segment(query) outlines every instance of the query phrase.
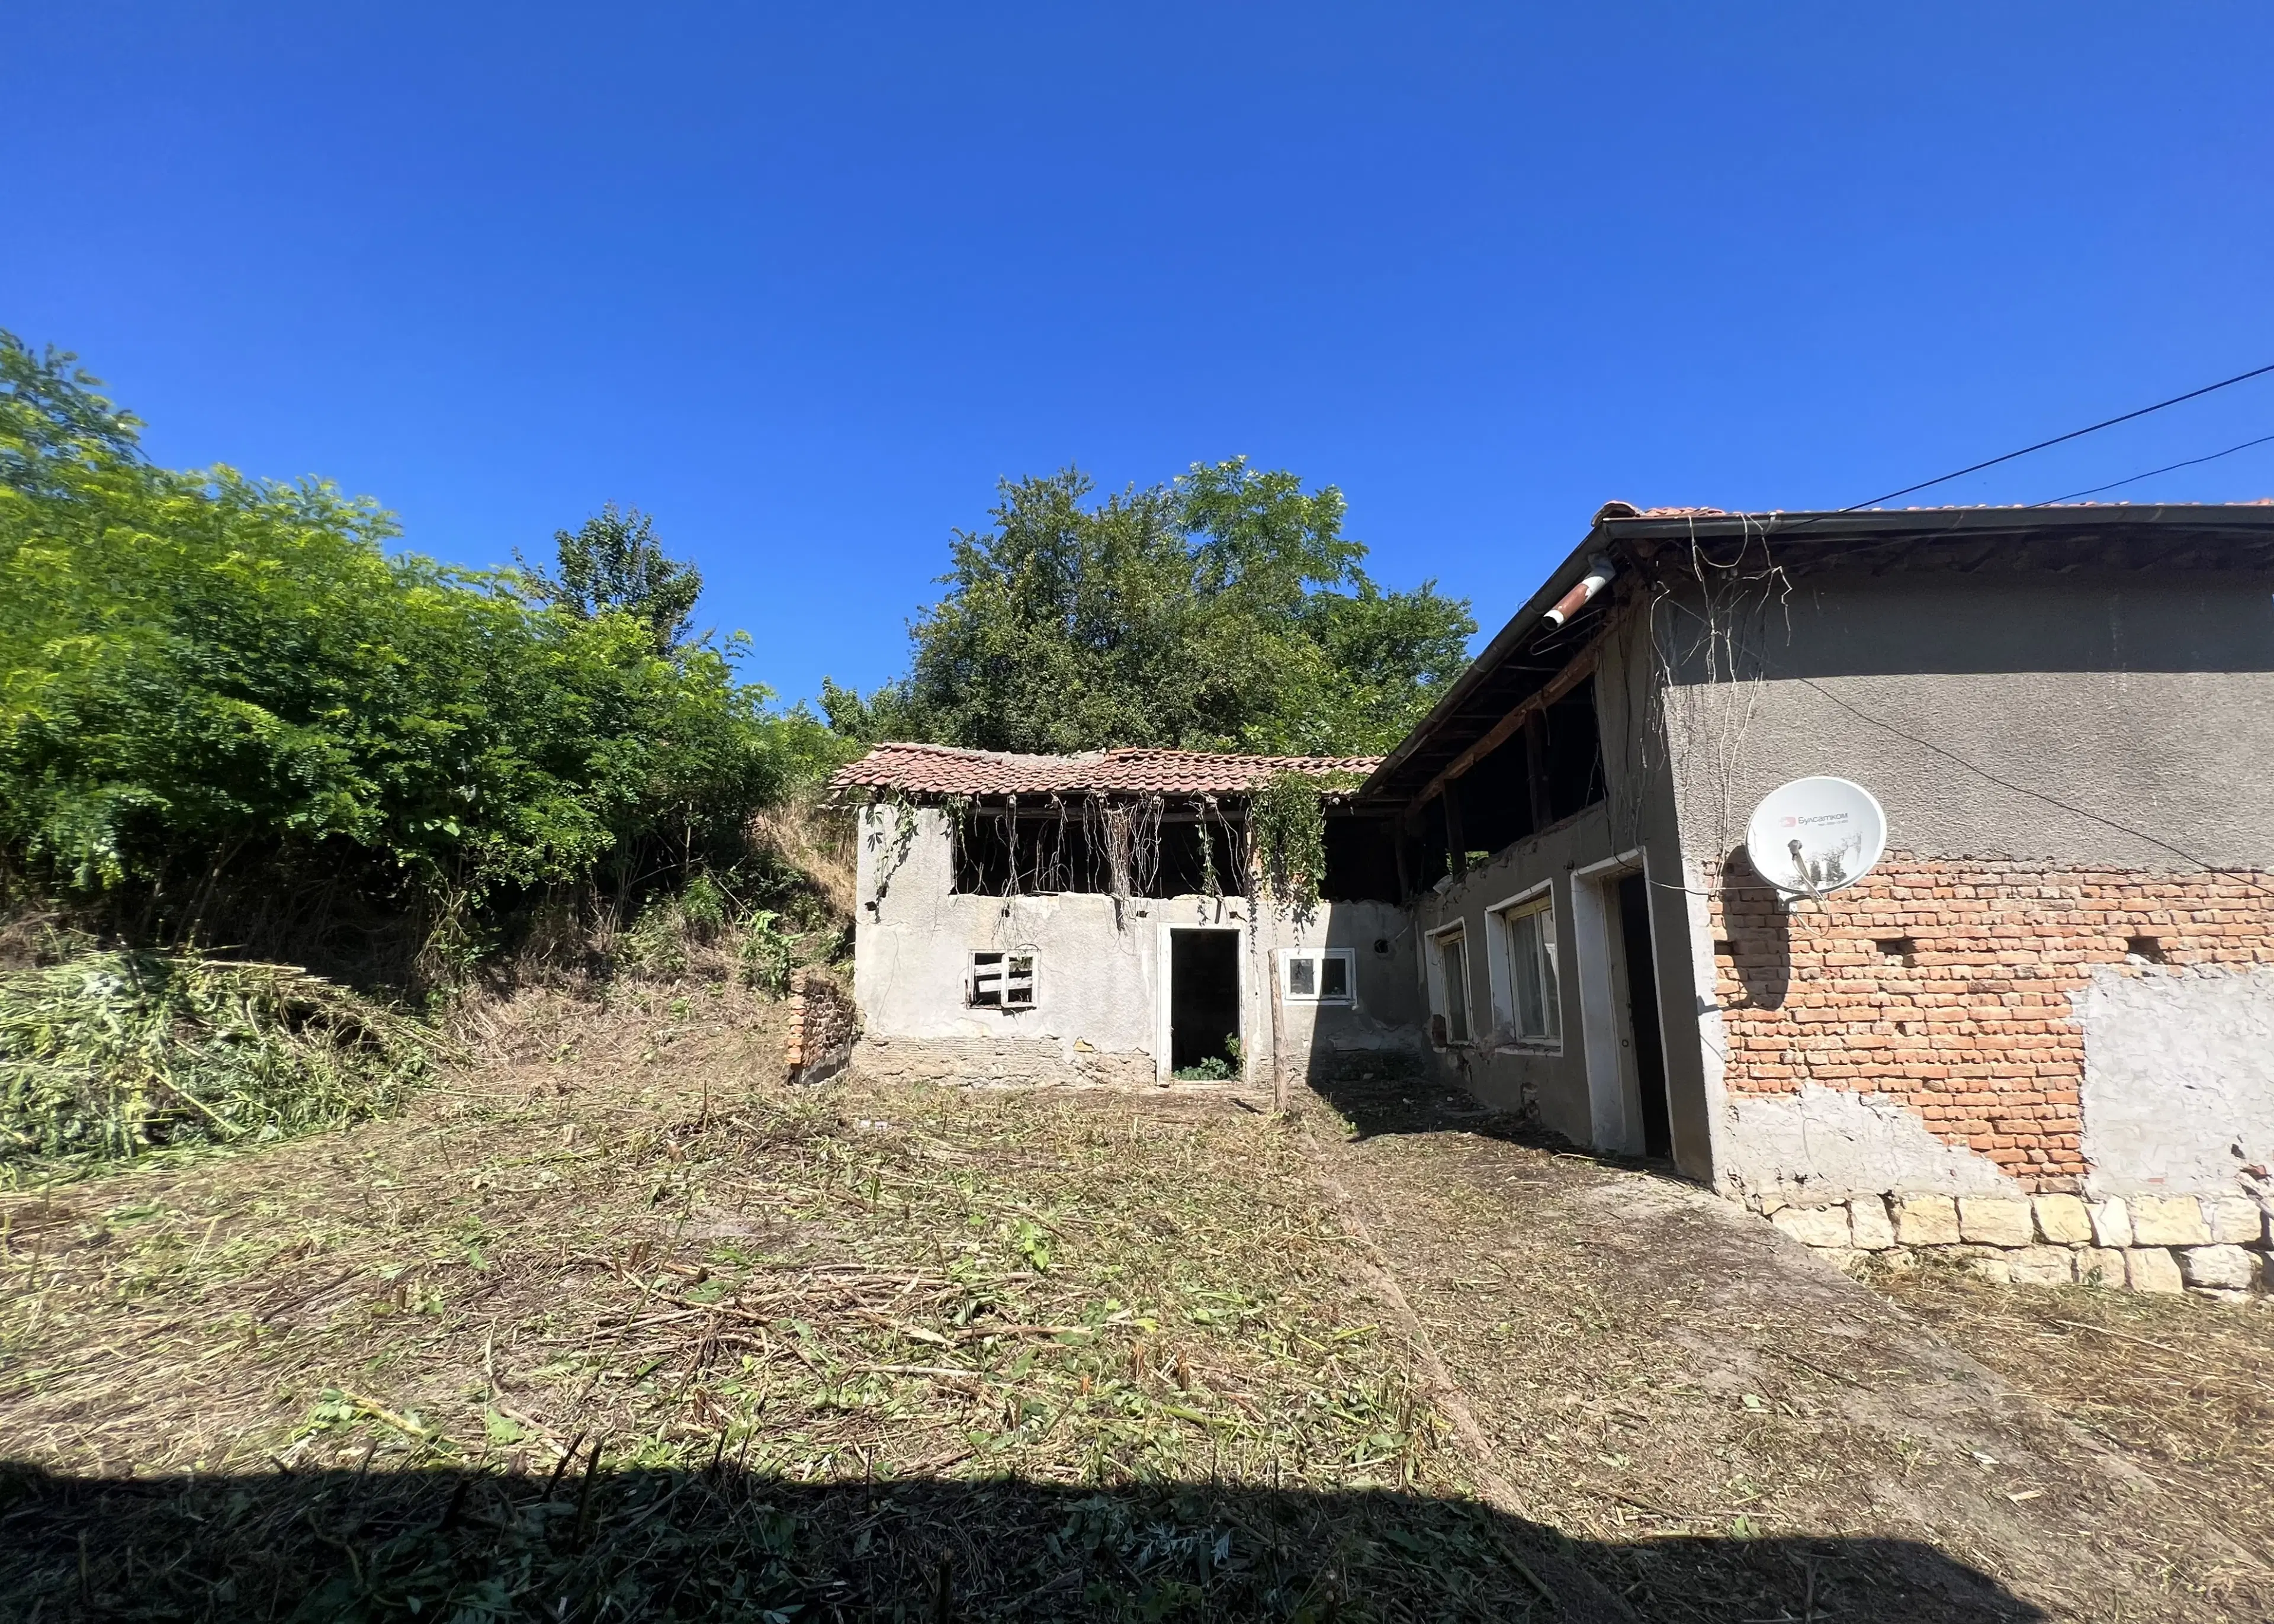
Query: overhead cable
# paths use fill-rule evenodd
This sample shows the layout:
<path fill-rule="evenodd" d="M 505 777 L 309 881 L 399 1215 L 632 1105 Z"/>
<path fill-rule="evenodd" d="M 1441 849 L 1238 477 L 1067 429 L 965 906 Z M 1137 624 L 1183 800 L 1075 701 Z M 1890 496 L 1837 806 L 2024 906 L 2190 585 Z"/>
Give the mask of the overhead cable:
<path fill-rule="evenodd" d="M 2270 372 L 2274 372 L 2274 364 L 2269 364 L 2215 383 L 1975 464 L 1854 504 L 1840 512 L 1854 512 L 1969 475 L 2056 445 L 2145 416 Z"/>
<path fill-rule="evenodd" d="M 2034 507 L 2053 506 L 2114 489 L 2178 470 L 2213 461 L 2248 448 L 2274 441 L 2274 433 L 2246 441 L 2221 451 L 2173 463 L 2105 485 L 2053 498 L 2030 505 Z"/>

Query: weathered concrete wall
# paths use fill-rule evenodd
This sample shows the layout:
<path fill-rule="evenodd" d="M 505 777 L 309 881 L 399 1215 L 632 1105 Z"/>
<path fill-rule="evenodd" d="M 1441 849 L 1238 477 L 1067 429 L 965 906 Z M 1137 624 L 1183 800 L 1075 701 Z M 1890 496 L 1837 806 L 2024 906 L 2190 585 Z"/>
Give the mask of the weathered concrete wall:
<path fill-rule="evenodd" d="M 1705 681 L 1701 633 L 1709 618 L 1702 598 L 1675 599 L 1660 607 L 1660 643 L 1675 671 L 1665 703 L 1686 850 L 1724 859 L 1743 839 L 1744 820 L 1762 795 L 1788 779 L 1826 772 L 1870 788 L 1887 813 L 1894 844 L 1924 857 L 1999 857 L 2150 869 L 2274 865 L 2274 797 L 2246 791 L 2264 778 L 2274 729 L 2274 583 L 2188 575 L 2158 578 L 1966 575 L 1800 579 L 1787 598 L 1717 605 L 1710 619 L 1738 644 L 1736 680 Z"/>
<path fill-rule="evenodd" d="M 1647 615 L 1623 611 L 1595 652 L 1595 694 L 1605 751 L 1606 800 L 1498 853 L 1420 899 L 1415 913 L 1420 937 L 1461 921 L 1470 941 L 1471 1006 L 1478 1019 L 1475 1042 L 1440 1053 L 1441 1066 L 1487 1103 L 1508 1109 L 1534 1109 L 1544 1124 L 1577 1143 L 1626 1152 L 1643 1148 L 1638 1101 L 1617 1071 L 1616 1056 L 1589 1041 L 1589 1001 L 1603 981 L 1605 966 L 1589 941 L 1589 917 L 1574 889 L 1599 877 L 1589 873 L 1626 859 L 1640 866 L 1650 883 L 1652 935 L 1657 967 L 1657 1008 L 1638 1014 L 1659 1024 L 1664 1046 L 1675 1161 L 1690 1176 L 1707 1180 L 1712 1171 L 1708 1082 L 1697 1042 L 1690 914 L 1680 882 L 1681 855 L 1673 790 L 1653 712 L 1657 676 Z M 1487 930 L 1488 912 L 1545 882 L 1552 885 L 1557 927 L 1562 1038 L 1552 1045 L 1520 1041 L 1496 1026 Z M 1417 981 L 1426 1000 L 1426 966 L 1417 965 Z"/>
<path fill-rule="evenodd" d="M 1676 596 L 1660 607 L 1660 643 L 1673 669 L 1664 722 L 1690 901 L 1699 1052 L 1713 1109 L 1715 1182 L 1778 1199 L 1796 1189 L 1954 1192 L 1987 1177 L 2022 1192 L 2139 1187 L 2157 1176 L 2208 1194 L 2233 1190 L 2234 1156 L 2207 1152 L 2214 1139 L 2266 1139 L 2263 964 L 2274 960 L 2274 799 L 2263 789 L 2274 744 L 2274 583 L 2202 575 L 1983 575 L 1800 579 L 1788 595 Z M 1743 823 L 1760 796 L 1784 781 L 1822 772 L 1863 783 L 1888 813 L 1890 858 L 1871 880 L 1819 904 L 1777 904 L 1743 862 Z M 2125 960 L 2132 936 L 2151 937 L 2182 975 Z M 1736 653 L 1708 681 L 1701 650 L 1715 643 Z M 1890 955 L 1879 944 L 1904 937 L 1917 952 Z"/>
<path fill-rule="evenodd" d="M 1075 893 L 1005 898 L 953 894 L 953 838 L 945 814 L 934 808 L 868 808 L 861 816 L 855 987 L 865 1028 L 858 1063 L 870 1073 L 970 1081 L 1126 1083 L 1155 1079 L 1161 1068 L 1163 929 L 1177 927 L 1227 928 L 1239 932 L 1243 1050 L 1260 1066 L 1272 1042 L 1266 954 L 1281 946 L 1351 948 L 1357 998 L 1352 1005 L 1287 1004 L 1282 1026 L 1291 1067 L 1344 1065 L 1342 1057 L 1384 1049 L 1417 1049 L 1424 1018 L 1416 1006 L 1412 926 L 1404 909 L 1379 903 L 1325 904 L 1300 924 L 1268 913 L 1258 936 L 1246 898 L 1128 898 Z M 965 995 L 969 953 L 987 950 L 1030 951 L 1037 956 L 1036 1003 L 1030 1010 L 969 1008 Z"/>
<path fill-rule="evenodd" d="M 2274 962 L 2245 970 L 2100 966 L 2072 996 L 2083 1036 L 2083 1144 L 2090 1190 L 2103 1194 L 2214 1193 L 2232 1189 L 2242 1168 L 2274 1164 Z"/>

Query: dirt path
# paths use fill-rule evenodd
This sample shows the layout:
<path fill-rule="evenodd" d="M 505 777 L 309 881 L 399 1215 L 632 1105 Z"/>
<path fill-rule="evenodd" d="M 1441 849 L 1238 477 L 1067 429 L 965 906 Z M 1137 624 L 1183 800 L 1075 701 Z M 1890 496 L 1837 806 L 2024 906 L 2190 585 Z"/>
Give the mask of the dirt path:
<path fill-rule="evenodd" d="M 1490 1470 L 1513 1499 L 1502 1509 L 1582 1539 L 1595 1574 L 1649 1619 L 2266 1619 L 2274 1605 L 2266 1549 L 2265 1455 L 2222 1460 L 2219 1470 L 2173 1470 L 2187 1447 L 2158 1447 L 2152 1407 L 2169 1395 L 2182 1430 L 2215 1395 L 2138 1390 L 2091 1428 L 2064 1412 L 2079 1389 L 2120 1395 L 2142 1334 L 2108 1327 L 2107 1293 L 1996 1292 L 1956 1281 L 1910 1282 L 1905 1296 L 2000 1354 L 2001 1371 L 1959 1349 L 1888 1297 L 1834 1271 L 1737 1208 L 1680 1182 L 1521 1143 L 1461 1099 L 1410 1084 L 1307 1107 L 1321 1177 L 1390 1274 L 1491 1447 Z M 2158 1359 L 2248 1397 L 2274 1363 L 2274 1314 L 2185 1301 L 2149 1305 L 2131 1298 L 2117 1312 L 2160 1312 Z M 2025 1354 L 1983 1333 L 1987 1318 L 2064 1342 L 2039 1385 Z"/>

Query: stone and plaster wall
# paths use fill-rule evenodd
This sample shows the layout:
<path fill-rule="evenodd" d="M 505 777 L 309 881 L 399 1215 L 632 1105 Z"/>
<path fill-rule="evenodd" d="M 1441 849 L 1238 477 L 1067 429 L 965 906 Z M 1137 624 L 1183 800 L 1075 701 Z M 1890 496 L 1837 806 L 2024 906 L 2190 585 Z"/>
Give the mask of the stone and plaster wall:
<path fill-rule="evenodd" d="M 797 1083 L 821 1082 L 840 1072 L 848 1063 L 858 1033 L 858 1014 L 849 993 L 825 974 L 806 968 L 794 975 L 787 1007 L 787 1034 L 784 1051 L 788 1080 Z"/>
<path fill-rule="evenodd" d="M 1795 1202 L 1858 1193 L 2229 1192 L 2241 1169 L 2274 1154 L 2274 876 L 2051 868 L 2007 861 L 1935 862 L 1897 853 L 1859 883 L 1817 899 L 1781 900 L 1741 869 L 1716 889 L 1712 911 L 1731 1150 L 1720 1171 L 1724 1188 Z"/>
<path fill-rule="evenodd" d="M 1784 582 L 1790 592 L 1712 611 L 1739 657 L 1718 680 L 1676 660 L 1664 709 L 1682 834 L 1700 1050 L 1712 1114 L 1715 1185 L 1837 1252 L 1952 1247 L 2007 1275 L 2235 1290 L 2257 1265 L 2239 1217 L 2274 1158 L 2274 802 L 2261 788 L 2274 750 L 2274 614 L 2265 583 L 2206 576 L 1990 576 Z M 1780 902 L 1751 873 L 1742 849 L 1743 818 L 1769 788 L 1817 772 L 1848 778 L 1871 790 L 1887 813 L 1890 853 L 1869 879 L 1821 901 Z M 2080 1238 L 2068 1202 L 2115 1200 L 2198 1213 L 2150 1244 Z M 1924 1215 L 1949 1210 L 1955 1229 L 1920 1217 L 1904 1242 L 1901 1213 L 1914 1200 Z"/>
<path fill-rule="evenodd" d="M 1416 1004 L 1412 925 L 1405 910 L 1385 903 L 1326 904 L 1300 923 L 1266 911 L 1259 937 L 1248 899 L 1239 896 L 1124 899 L 1088 893 L 999 897 L 954 894 L 952 831 L 944 811 L 881 805 L 861 814 L 855 990 L 864 1026 L 855 1064 L 872 1076 L 979 1084 L 1151 1085 L 1166 1079 L 1162 1052 L 1166 931 L 1177 928 L 1223 929 L 1239 933 L 1243 1042 L 1251 1083 L 1264 1086 L 1272 1032 L 1269 1005 L 1262 999 L 1272 951 L 1284 947 L 1345 946 L 1352 951 L 1357 996 L 1352 1005 L 1287 1004 L 1282 1024 L 1289 1065 L 1298 1078 L 1310 1069 L 1362 1070 L 1374 1054 L 1411 1055 L 1420 1041 L 1423 1017 Z M 1035 1005 L 1024 1011 L 970 1008 L 965 996 L 970 952 L 991 950 L 1035 953 L 1037 962 Z"/>

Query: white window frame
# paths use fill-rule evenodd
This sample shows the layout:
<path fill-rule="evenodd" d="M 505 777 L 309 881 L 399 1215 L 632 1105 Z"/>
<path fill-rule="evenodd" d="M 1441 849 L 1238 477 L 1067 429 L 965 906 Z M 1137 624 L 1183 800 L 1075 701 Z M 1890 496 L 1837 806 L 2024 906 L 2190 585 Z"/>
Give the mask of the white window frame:
<path fill-rule="evenodd" d="M 1280 992 L 1283 1003 L 1343 1006 L 1355 1004 L 1355 950 L 1346 948 L 1282 949 L 1278 952 Z M 1340 960 L 1344 966 L 1344 990 L 1339 995 L 1328 995 L 1319 990 L 1324 984 L 1323 963 L 1329 960 Z M 1301 992 L 1294 989 L 1294 966 L 1300 960 L 1313 965 L 1312 992 Z"/>
<path fill-rule="evenodd" d="M 965 992 L 966 1007 L 1016 1014 L 1039 1006 L 1040 955 L 1033 948 L 975 949 L 968 953 Z M 988 980 L 997 983 L 995 1001 L 982 1001 L 983 983 Z M 1013 966 L 1021 961 L 1026 966 L 1022 977 Z M 1013 996 L 1023 990 L 1023 1000 Z"/>
<path fill-rule="evenodd" d="M 1529 1052 L 1561 1054 L 1563 1049 L 1563 1009 L 1562 923 L 1556 908 L 1552 881 L 1546 881 L 1487 908 L 1487 947 L 1495 1040 L 1499 1045 Z M 1516 948 L 1516 926 L 1520 920 L 1545 915 L 1549 940 L 1545 966 L 1554 988 L 1538 988 L 1550 1031 L 1526 1034 L 1519 1026 L 1518 976 L 1525 972 Z"/>
<path fill-rule="evenodd" d="M 1471 983 L 1473 977 L 1473 964 L 1470 961 L 1465 920 L 1427 933 L 1427 973 L 1432 1016 L 1445 1018 L 1447 1049 L 1472 1047 L 1477 1040 Z M 1454 1035 L 1450 995 L 1444 972 L 1444 951 L 1449 939 L 1460 939 L 1463 974 L 1459 989 L 1462 1035 Z"/>

